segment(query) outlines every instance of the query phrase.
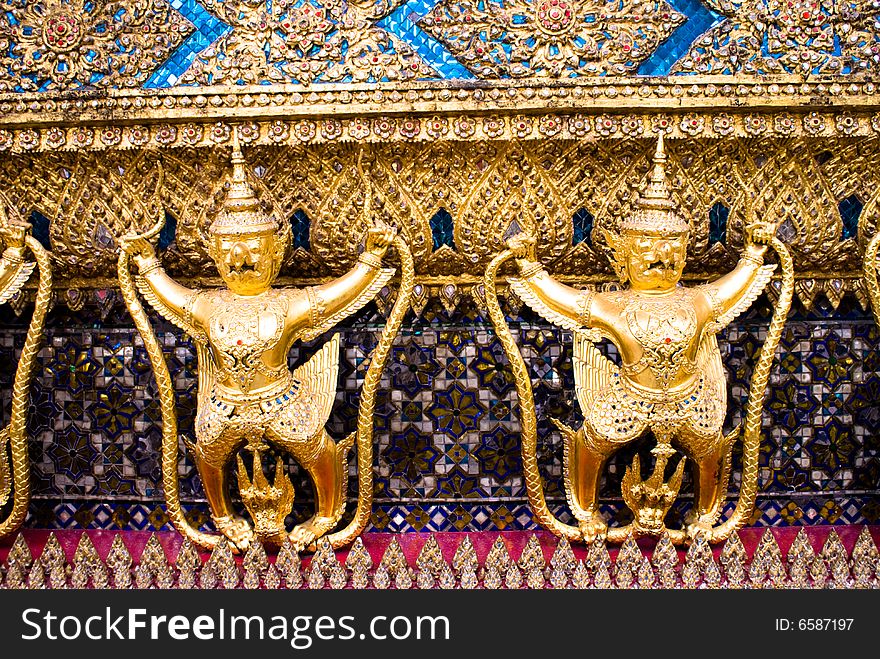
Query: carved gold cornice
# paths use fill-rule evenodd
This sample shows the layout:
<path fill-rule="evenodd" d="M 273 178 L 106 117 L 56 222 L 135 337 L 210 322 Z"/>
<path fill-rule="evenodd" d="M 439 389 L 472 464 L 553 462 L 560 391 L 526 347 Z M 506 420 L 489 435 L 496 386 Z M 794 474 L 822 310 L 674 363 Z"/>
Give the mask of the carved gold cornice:
<path fill-rule="evenodd" d="M 880 132 L 880 87 L 873 81 L 852 76 L 810 78 L 787 76 L 696 76 L 607 78 L 549 82 L 545 80 L 507 81 L 440 81 L 407 83 L 284 85 L 240 87 L 209 87 L 150 90 L 107 89 L 87 92 L 0 94 L 0 150 L 16 151 L 121 149 L 147 147 L 215 146 L 229 143 L 232 126 L 237 124 L 245 144 L 298 144 L 343 141 L 387 142 L 400 141 L 548 139 L 609 139 L 635 137 L 663 130 L 673 137 L 722 138 L 768 136 L 866 136 Z"/>

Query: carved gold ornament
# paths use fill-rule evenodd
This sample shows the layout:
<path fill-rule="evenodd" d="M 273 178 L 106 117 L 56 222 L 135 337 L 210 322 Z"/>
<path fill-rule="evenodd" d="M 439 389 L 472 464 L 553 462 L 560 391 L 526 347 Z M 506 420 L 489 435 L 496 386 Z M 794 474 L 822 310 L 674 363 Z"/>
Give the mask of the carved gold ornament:
<path fill-rule="evenodd" d="M 600 0 L 493 0 L 482 3 L 457 0 L 441 0 L 418 24 L 442 43 L 475 74 L 482 78 L 494 78 L 535 76 L 555 78 L 578 76 L 624 75 L 635 70 L 686 18 L 663 0 L 652 2 L 604 2 Z"/>
<path fill-rule="evenodd" d="M 361 148 L 364 174 L 371 183 L 373 216 L 396 226 L 411 247 L 422 301 L 436 298 L 453 308 L 470 297 L 490 258 L 504 247 L 504 235 L 514 212 L 520 227 L 538 236 L 538 255 L 553 276 L 574 286 L 617 282 L 602 229 L 617 230 L 617 218 L 632 216 L 633 188 L 648 175 L 653 124 L 633 115 L 617 126 L 639 126 L 640 138 L 596 140 L 483 140 L 383 145 L 331 144 L 249 146 L 247 155 L 256 174 L 249 180 L 266 207 L 287 220 L 299 212 L 308 218 L 308 244 L 287 252 L 279 276 L 284 285 L 311 285 L 339 275 L 357 261 L 359 237 L 369 229 L 362 212 L 366 198 L 355 166 Z M 685 281 L 702 282 L 737 263 L 746 217 L 752 212 L 779 224 L 779 233 L 795 260 L 797 299 L 807 310 L 821 304 L 836 308 L 849 295 L 867 308 L 868 297 L 861 255 L 874 233 L 880 177 L 880 140 L 873 137 L 803 137 L 752 139 L 728 136 L 724 139 L 667 140 L 672 195 L 691 228 Z M 118 239 L 132 227 L 146 231 L 154 214 L 148 207 L 155 185 L 155 150 L 144 148 L 102 151 L 82 149 L 40 154 L 8 154 L 0 159 L 0 184 L 18 208 L 36 210 L 48 219 L 58 300 L 75 308 L 101 291 L 117 288 L 116 278 L 106 276 L 116 263 Z M 229 163 L 229 141 L 244 125 L 228 124 L 221 133 L 229 136 L 220 148 L 169 148 L 161 154 L 166 176 L 161 200 L 176 226 L 173 243 L 161 256 L 169 274 L 190 287 L 216 286 L 218 280 L 208 251 L 207 229 L 225 199 L 221 184 Z M 430 220 L 443 208 L 451 215 L 453 241 L 434 249 Z M 711 234 L 709 217 L 717 207 L 725 210 L 729 218 L 721 234 Z M 594 230 L 574 238 L 574 217 L 589 213 Z M 856 200 L 861 211 L 856 225 L 839 210 L 844 200 Z M 509 131 L 510 122 L 497 115 L 475 126 L 479 131 L 499 125 Z M 92 133 L 93 144 L 102 141 L 104 132 L 117 135 L 111 128 Z M 657 116 L 657 126 L 674 124 L 672 116 Z M 743 119 L 720 113 L 717 124 Z M 780 290 L 775 282 L 767 291 L 773 301 Z M 177 130 L 178 136 L 196 127 L 185 124 Z M 116 127 L 124 142 L 129 128 Z M 580 116 L 594 130 L 595 118 Z"/>
<path fill-rule="evenodd" d="M 157 534 L 152 534 L 140 556 L 133 556 L 123 540 L 123 532 L 116 533 L 106 560 L 98 553 L 89 533 L 82 533 L 71 561 L 53 531 L 39 553 L 19 535 L 0 567 L 5 575 L 5 588 L 91 588 L 96 589 L 199 588 L 290 589 L 387 589 L 393 584 L 395 589 L 520 589 L 618 589 L 793 588 L 876 588 L 880 554 L 868 526 L 862 526 L 850 552 L 833 526 L 819 550 L 813 548 L 809 534 L 801 527 L 785 557 L 772 530 L 765 528 L 756 547 L 748 550 L 737 533 L 729 536 L 717 558 L 704 538 L 696 541 L 681 558 L 667 535 L 662 535 L 649 555 L 630 535 L 613 556 L 605 542 L 596 540 L 580 560 L 565 537 L 559 538 L 548 561 L 544 555 L 542 533 L 531 533 L 519 557 L 515 559 L 502 537 L 498 537 L 485 557 L 478 554 L 468 534 L 431 534 L 418 554 L 408 560 L 394 536 L 377 562 L 366 544 L 358 537 L 343 562 L 324 539 L 307 568 L 288 542 L 273 562 L 259 543 L 252 544 L 241 561 L 237 561 L 224 540 L 206 557 L 187 539 L 176 550 L 164 548 Z M 444 556 L 437 538 L 442 535 L 446 544 L 457 543 L 453 557 Z"/>
<path fill-rule="evenodd" d="M 143 85 L 153 71 L 180 45 L 194 27 L 171 8 L 167 0 L 142 0 L 135 3 L 122 0 L 39 0 L 26 2 L 8 1 L 0 3 L 4 14 L 0 24 L 0 39 L 5 44 L 0 59 L 0 91 L 61 91 L 85 87 L 130 87 Z"/>
<path fill-rule="evenodd" d="M 872 238 L 866 247 L 863 261 L 864 277 L 871 303 L 871 307 L 876 321 L 880 324 L 880 284 L 878 284 L 878 251 L 880 251 L 880 230 Z"/>
<path fill-rule="evenodd" d="M 379 5 L 365 5 L 344 0 L 307 0 L 300 2 L 253 0 L 204 0 L 203 5 L 232 28 L 229 32 L 197 56 L 191 67 L 181 77 L 181 82 L 214 85 L 256 84 L 294 82 L 309 84 L 318 80 L 368 82 L 434 77 L 435 73 L 408 44 L 374 24 L 396 7 L 389 3 L 384 11 Z"/>
<path fill-rule="evenodd" d="M 760 0 L 752 2 L 708 0 L 706 4 L 714 11 L 726 17 L 697 39 L 688 53 L 672 67 L 672 73 L 739 74 L 762 75 L 778 73 L 821 74 L 850 74 L 876 71 L 880 41 L 878 30 L 878 6 L 869 0 L 857 0 L 840 3 L 829 0 Z"/>

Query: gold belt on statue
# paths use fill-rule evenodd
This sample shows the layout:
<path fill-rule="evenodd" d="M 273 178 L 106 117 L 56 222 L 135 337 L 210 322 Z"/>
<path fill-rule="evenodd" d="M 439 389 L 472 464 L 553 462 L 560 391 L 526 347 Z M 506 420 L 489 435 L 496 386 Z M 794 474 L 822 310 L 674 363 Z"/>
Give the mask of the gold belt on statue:
<path fill-rule="evenodd" d="M 291 399 L 298 395 L 301 383 L 293 378 L 291 372 L 286 372 L 285 377 L 268 387 L 255 392 L 243 392 L 231 389 L 220 384 L 215 384 L 211 396 L 211 402 L 213 406 L 229 415 L 235 412 L 236 408 L 258 405 L 265 412 L 288 404 Z"/>
<path fill-rule="evenodd" d="M 625 377 L 620 378 L 621 386 L 629 396 L 637 400 L 653 404 L 674 404 L 679 403 L 689 397 L 698 395 L 698 389 L 702 389 L 703 377 L 699 376 L 690 381 L 676 387 L 664 390 L 659 390 L 643 386 Z"/>

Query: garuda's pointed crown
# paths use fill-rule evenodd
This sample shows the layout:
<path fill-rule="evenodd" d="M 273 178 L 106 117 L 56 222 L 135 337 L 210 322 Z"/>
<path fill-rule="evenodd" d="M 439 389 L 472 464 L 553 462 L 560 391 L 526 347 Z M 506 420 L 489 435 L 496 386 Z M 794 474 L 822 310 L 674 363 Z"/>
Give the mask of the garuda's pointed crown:
<path fill-rule="evenodd" d="M 233 169 L 231 183 L 223 207 L 208 229 L 209 234 L 232 236 L 261 235 L 278 231 L 279 227 L 274 216 L 264 211 L 253 189 L 247 181 L 246 162 L 241 151 L 237 133 L 233 132 L 233 151 L 231 159 Z"/>
<path fill-rule="evenodd" d="M 653 167 L 647 185 L 640 195 L 634 213 L 620 222 L 620 231 L 625 232 L 632 232 L 662 235 L 686 233 L 689 229 L 688 223 L 675 211 L 676 205 L 672 199 L 665 169 L 667 158 L 664 147 L 663 134 L 660 132 L 653 160 Z"/>

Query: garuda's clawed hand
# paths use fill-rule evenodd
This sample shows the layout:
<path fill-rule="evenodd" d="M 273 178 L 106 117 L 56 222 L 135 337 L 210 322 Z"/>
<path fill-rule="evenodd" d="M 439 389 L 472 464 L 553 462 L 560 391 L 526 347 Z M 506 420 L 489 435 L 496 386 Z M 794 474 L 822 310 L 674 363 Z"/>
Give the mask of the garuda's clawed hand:
<path fill-rule="evenodd" d="M 536 260 L 536 239 L 532 236 L 526 234 L 520 233 L 509 239 L 506 243 L 507 248 L 513 253 L 514 258 L 518 258 Z"/>
<path fill-rule="evenodd" d="M 6 244 L 7 248 L 4 256 L 11 259 L 20 261 L 24 256 L 26 237 L 31 229 L 31 225 L 25 222 L 21 222 L 12 220 L 7 220 L 5 224 L 0 224 L 0 235 Z"/>
<path fill-rule="evenodd" d="M 32 227 L 29 223 L 12 220 L 8 220 L 6 223 L 0 224 L 0 233 L 9 247 L 24 248 L 26 237 Z"/>
<path fill-rule="evenodd" d="M 521 233 L 512 237 L 506 242 L 506 246 L 512 253 L 518 264 L 521 269 L 537 261 L 536 248 L 536 240 L 534 236 Z"/>
<path fill-rule="evenodd" d="M 745 227 L 745 240 L 746 248 L 752 253 L 757 256 L 763 257 L 768 245 L 775 234 L 775 226 L 771 223 L 760 221 L 756 221 Z"/>
<path fill-rule="evenodd" d="M 378 221 L 374 226 L 369 229 L 366 236 L 365 251 L 381 258 L 385 255 L 386 251 L 393 241 L 397 232 L 395 228 L 386 224 Z"/>
<path fill-rule="evenodd" d="M 148 240 L 137 234 L 126 234 L 120 238 L 119 243 L 122 250 L 130 255 L 139 270 L 149 263 L 156 259 L 156 255 L 155 248 L 150 244 Z"/>

